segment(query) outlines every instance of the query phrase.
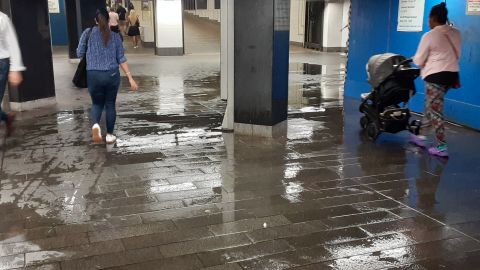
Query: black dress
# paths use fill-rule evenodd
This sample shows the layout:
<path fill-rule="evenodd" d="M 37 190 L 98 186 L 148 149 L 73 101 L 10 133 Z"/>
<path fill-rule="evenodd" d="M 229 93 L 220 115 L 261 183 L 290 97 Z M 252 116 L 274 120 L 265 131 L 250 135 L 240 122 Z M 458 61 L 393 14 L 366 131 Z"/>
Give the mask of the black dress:
<path fill-rule="evenodd" d="M 139 31 L 140 24 L 138 18 L 136 22 L 134 25 L 130 25 L 128 31 L 127 35 L 132 37 L 135 36 L 139 36 L 140 34 L 140 29 Z"/>

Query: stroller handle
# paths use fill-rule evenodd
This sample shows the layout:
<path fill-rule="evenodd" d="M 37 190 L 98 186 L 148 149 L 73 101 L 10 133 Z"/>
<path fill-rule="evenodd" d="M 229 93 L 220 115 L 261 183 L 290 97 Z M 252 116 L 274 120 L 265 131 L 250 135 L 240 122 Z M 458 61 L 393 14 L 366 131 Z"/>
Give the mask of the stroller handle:
<path fill-rule="evenodd" d="M 408 63 L 412 63 L 413 61 L 413 59 L 411 58 L 404 60 L 402 62 L 401 61 L 399 65 L 403 65 Z"/>
<path fill-rule="evenodd" d="M 412 63 L 413 61 L 413 59 L 411 58 L 407 59 L 406 59 L 402 61 L 397 65 L 395 67 L 395 71 L 399 71 L 397 70 L 402 66 L 406 64 Z"/>

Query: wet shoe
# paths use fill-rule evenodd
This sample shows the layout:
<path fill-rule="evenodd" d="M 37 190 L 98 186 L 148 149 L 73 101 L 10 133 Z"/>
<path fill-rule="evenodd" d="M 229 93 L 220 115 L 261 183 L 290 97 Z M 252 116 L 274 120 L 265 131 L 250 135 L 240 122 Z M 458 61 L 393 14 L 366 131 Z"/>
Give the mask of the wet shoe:
<path fill-rule="evenodd" d="M 9 113 L 8 116 L 6 123 L 7 137 L 8 137 L 12 136 L 15 130 L 14 124 L 16 116 L 14 113 Z"/>
<path fill-rule="evenodd" d="M 440 146 L 436 147 L 432 147 L 428 149 L 429 154 L 435 156 L 444 158 L 448 158 L 449 155 L 448 152 L 447 146 Z"/>
<path fill-rule="evenodd" d="M 92 139 L 94 143 L 102 143 L 103 141 L 103 139 L 101 133 L 101 129 L 99 125 L 98 124 L 94 124 L 92 128 Z"/>
<path fill-rule="evenodd" d="M 107 144 L 114 144 L 116 141 L 117 140 L 116 136 L 115 136 L 111 134 L 107 134 L 106 139 Z"/>
<path fill-rule="evenodd" d="M 425 136 L 417 135 L 412 134 L 410 138 L 410 143 L 411 143 L 415 145 L 422 148 L 426 148 L 427 146 L 427 140 Z"/>

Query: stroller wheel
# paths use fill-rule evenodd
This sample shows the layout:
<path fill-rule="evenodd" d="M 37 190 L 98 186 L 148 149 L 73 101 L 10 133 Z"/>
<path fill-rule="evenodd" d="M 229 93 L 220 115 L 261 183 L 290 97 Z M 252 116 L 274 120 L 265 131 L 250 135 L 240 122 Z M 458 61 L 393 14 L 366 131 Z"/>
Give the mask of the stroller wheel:
<path fill-rule="evenodd" d="M 373 123 L 369 123 L 367 127 L 367 135 L 370 140 L 375 141 L 377 141 L 376 140 L 380 134 L 379 128 L 378 128 L 376 123 L 372 122 Z"/>
<path fill-rule="evenodd" d="M 420 134 L 421 124 L 422 126 L 421 121 L 417 120 L 413 120 L 410 125 L 410 130 L 413 134 L 418 135 Z"/>
<path fill-rule="evenodd" d="M 364 116 L 360 118 L 360 124 L 362 129 L 366 129 L 369 123 L 369 121 L 367 117 L 365 116 Z"/>

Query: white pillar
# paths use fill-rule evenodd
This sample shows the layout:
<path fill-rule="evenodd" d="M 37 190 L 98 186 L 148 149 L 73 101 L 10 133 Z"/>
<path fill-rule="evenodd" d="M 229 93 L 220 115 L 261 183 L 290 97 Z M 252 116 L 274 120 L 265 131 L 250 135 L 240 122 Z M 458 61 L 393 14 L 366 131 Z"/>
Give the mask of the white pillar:
<path fill-rule="evenodd" d="M 207 10 L 214 10 L 215 8 L 215 0 L 207 0 Z"/>
<path fill-rule="evenodd" d="M 329 51 L 339 51 L 342 46 L 342 32 L 343 24 L 342 26 L 343 18 L 343 2 L 328 2 L 325 7 L 324 16 L 323 48 Z"/>
<path fill-rule="evenodd" d="M 208 19 L 211 20 L 215 20 L 215 0 L 207 0 L 207 11 L 206 11 Z"/>
<path fill-rule="evenodd" d="M 227 106 L 222 127 L 225 130 L 234 130 L 234 0 L 224 0 L 221 4 L 221 97 L 223 100 L 227 100 Z"/>
<path fill-rule="evenodd" d="M 182 55 L 184 54 L 183 31 L 183 19 L 182 0 L 157 0 L 155 14 L 156 12 L 156 47 L 155 54 L 162 56 L 171 56 Z"/>
<path fill-rule="evenodd" d="M 305 40 L 305 26 L 306 0 L 291 0 L 291 4 L 290 27 L 290 41 L 299 44 L 303 44 Z"/>

